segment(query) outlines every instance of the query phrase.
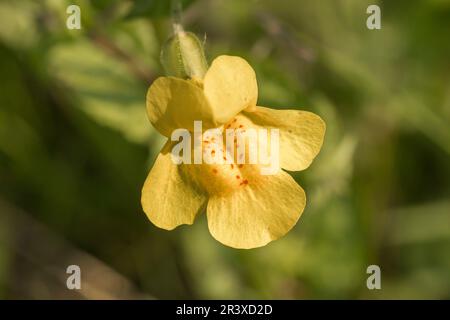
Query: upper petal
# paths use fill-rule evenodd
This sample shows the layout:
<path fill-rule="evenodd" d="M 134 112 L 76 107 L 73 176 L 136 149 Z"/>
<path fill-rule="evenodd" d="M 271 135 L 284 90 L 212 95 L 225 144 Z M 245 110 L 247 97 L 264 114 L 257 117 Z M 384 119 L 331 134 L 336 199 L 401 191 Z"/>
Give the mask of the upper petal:
<path fill-rule="evenodd" d="M 303 190 L 288 173 L 281 171 L 277 175 L 269 176 L 262 176 L 256 181 L 249 180 L 248 184 L 243 185 L 240 189 L 226 196 L 214 196 L 210 198 L 207 208 L 207 215 L 209 230 L 215 239 L 230 247 L 246 249 L 264 246 L 271 241 L 279 238 L 287 233 L 296 223 L 301 215 L 306 204 L 306 197 Z"/>
<path fill-rule="evenodd" d="M 164 229 L 171 230 L 182 224 L 192 224 L 197 214 L 203 207 L 208 197 L 194 185 L 186 176 L 183 170 L 183 165 L 177 165 L 172 162 L 170 150 L 172 149 L 173 144 L 168 141 L 159 155 L 144 184 L 142 191 L 141 203 L 144 211 L 153 224 Z"/>
<path fill-rule="evenodd" d="M 216 58 L 212 63 L 203 80 L 204 84 L 204 93 L 212 108 L 216 119 L 219 123 L 223 124 L 227 122 L 234 116 L 248 107 L 251 108 L 255 106 L 257 101 L 258 91 L 255 72 L 245 59 L 235 56 L 231 56 L 223 55 Z"/>
<path fill-rule="evenodd" d="M 168 137 L 171 135 L 172 131 L 178 128 L 183 128 L 193 132 L 194 121 L 202 120 L 203 128 L 210 128 L 219 126 L 214 117 L 213 111 L 203 92 L 202 88 L 191 81 L 173 77 L 160 77 L 151 85 L 147 93 L 147 111 L 150 121 L 157 130 L 162 134 Z"/>
<path fill-rule="evenodd" d="M 305 170 L 308 167 L 319 152 L 323 143 L 324 136 L 326 128 L 325 122 L 317 115 L 311 112 L 295 110 L 278 110 L 262 107 L 256 107 L 255 112 L 245 112 L 244 114 L 256 125 L 267 128 L 278 128 L 280 131 L 280 166 L 286 170 L 295 171 Z"/>

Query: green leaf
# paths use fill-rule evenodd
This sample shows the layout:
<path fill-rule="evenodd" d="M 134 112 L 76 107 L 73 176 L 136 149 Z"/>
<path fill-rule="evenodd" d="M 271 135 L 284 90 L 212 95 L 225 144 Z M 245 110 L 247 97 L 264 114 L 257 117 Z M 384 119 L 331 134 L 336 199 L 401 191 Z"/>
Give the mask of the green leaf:
<path fill-rule="evenodd" d="M 73 43 L 62 44 L 54 48 L 50 54 L 50 71 L 67 86 L 67 89 L 75 95 L 74 105 L 80 108 L 96 121 L 101 124 L 120 131 L 129 140 L 136 143 L 145 143 L 149 138 L 152 130 L 147 118 L 145 106 L 146 85 L 134 77 L 126 65 L 98 48 L 88 41 L 81 40 Z"/>

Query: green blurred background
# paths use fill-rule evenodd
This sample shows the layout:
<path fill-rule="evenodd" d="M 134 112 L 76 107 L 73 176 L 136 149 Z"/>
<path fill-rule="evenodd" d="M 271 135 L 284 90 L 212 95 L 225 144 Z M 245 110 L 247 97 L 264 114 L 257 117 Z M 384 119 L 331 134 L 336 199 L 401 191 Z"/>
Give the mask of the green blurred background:
<path fill-rule="evenodd" d="M 450 298 L 450 0 L 411 1 L 337 0 L 306 1 L 290 0 L 208 0 L 184 1 L 184 27 L 205 38 L 208 60 L 220 54 L 240 55 L 248 60 L 256 70 L 260 92 L 259 105 L 277 108 L 297 108 L 317 112 L 327 123 L 327 133 L 322 151 L 309 170 L 293 174 L 308 194 L 308 204 L 298 224 L 287 236 L 257 250 L 236 250 L 223 246 L 209 235 L 204 214 L 191 226 L 182 226 L 169 233 L 150 224 L 140 206 L 140 188 L 164 140 L 151 126 L 145 114 L 145 92 L 152 81 L 164 73 L 159 63 L 159 49 L 171 31 L 169 2 L 149 0 L 127 1 L 1 0 L 0 11 L 0 299 L 71 298 L 222 298 L 309 299 Z M 66 289 L 66 267 L 72 263 L 82 267 L 82 291 Z M 375 263 L 382 269 L 382 290 L 366 289 L 366 268 Z M 381 6 L 382 30 L 366 29 L 366 9 L 371 3 Z M 81 6 L 82 30 L 70 30 L 65 28 L 69 3 Z"/>

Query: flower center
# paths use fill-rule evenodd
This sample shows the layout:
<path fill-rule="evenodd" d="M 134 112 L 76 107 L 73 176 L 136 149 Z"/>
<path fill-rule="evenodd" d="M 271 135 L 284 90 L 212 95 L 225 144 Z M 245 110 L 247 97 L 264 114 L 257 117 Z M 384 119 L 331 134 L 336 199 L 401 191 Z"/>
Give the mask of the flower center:
<path fill-rule="evenodd" d="M 250 120 L 242 116 L 238 115 L 233 119 L 222 127 L 218 129 L 219 134 L 213 134 L 206 132 L 202 135 L 202 146 L 203 164 L 186 165 L 190 174 L 197 182 L 201 186 L 211 195 L 224 195 L 246 187 L 253 183 L 257 182 L 260 169 L 258 164 L 253 164 L 249 163 L 249 141 L 245 130 L 253 126 Z"/>

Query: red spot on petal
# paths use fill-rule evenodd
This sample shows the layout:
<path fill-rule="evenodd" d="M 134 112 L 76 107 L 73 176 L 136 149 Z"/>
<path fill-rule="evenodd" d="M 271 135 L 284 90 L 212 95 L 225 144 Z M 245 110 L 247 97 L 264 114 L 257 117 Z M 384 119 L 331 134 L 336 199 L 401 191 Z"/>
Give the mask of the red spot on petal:
<path fill-rule="evenodd" d="M 234 123 L 238 120 L 236 119 L 234 119 L 233 122 Z"/>
<path fill-rule="evenodd" d="M 230 165 L 232 170 L 233 168 L 234 170 L 234 165 L 233 164 Z"/>
<path fill-rule="evenodd" d="M 237 177 L 235 178 L 240 179 L 240 176 L 238 175 L 235 176 Z"/>
<path fill-rule="evenodd" d="M 239 184 L 241 185 L 247 185 L 248 184 L 248 180 L 246 179 Z"/>
<path fill-rule="evenodd" d="M 213 169 L 212 171 L 215 175 L 216 173 L 217 175 L 218 171 L 217 169 Z"/>
<path fill-rule="evenodd" d="M 239 128 L 243 128 L 243 125 L 239 125 Z"/>
<path fill-rule="evenodd" d="M 242 168 L 243 166 L 243 164 L 241 164 L 237 167 Z"/>

